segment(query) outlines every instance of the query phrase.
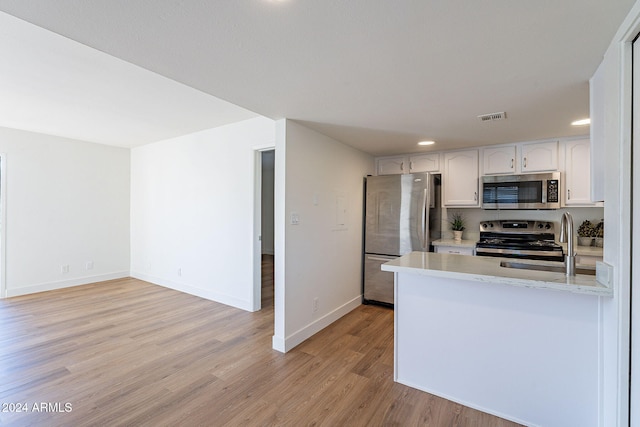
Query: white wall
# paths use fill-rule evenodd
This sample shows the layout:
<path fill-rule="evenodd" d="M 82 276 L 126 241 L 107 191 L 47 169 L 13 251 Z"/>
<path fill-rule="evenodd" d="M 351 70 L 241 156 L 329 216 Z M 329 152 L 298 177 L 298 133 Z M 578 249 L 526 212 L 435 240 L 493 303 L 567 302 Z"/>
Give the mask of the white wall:
<path fill-rule="evenodd" d="M 130 158 L 128 149 L 113 147 L 0 127 L 0 152 L 6 156 L 6 220 L 2 219 L 2 232 L 6 234 L 6 296 L 14 296 L 128 276 L 129 272 L 129 190 Z M 68 273 L 61 273 L 61 265 L 69 265 Z M 93 269 L 87 269 L 87 262 L 93 262 Z"/>
<path fill-rule="evenodd" d="M 605 223 L 604 260 L 614 267 L 614 299 L 601 299 L 601 330 L 603 344 L 600 349 L 601 365 L 601 426 L 628 425 L 629 397 L 629 366 L 630 286 L 632 222 L 631 217 L 631 100 L 631 42 L 640 29 L 640 3 L 637 2 L 619 29 L 605 55 L 599 71 L 600 84 L 605 85 L 600 91 L 603 96 L 603 108 L 595 108 L 605 116 L 593 118 L 601 121 L 599 129 L 605 145 L 604 158 L 606 174 L 604 183 L 605 205 L 604 211 Z M 631 407 L 638 411 L 638 396 Z M 634 425 L 640 425 L 640 420 L 636 420 Z M 636 371 L 634 377 L 639 377 Z"/>
<path fill-rule="evenodd" d="M 147 145 L 133 149 L 131 156 L 131 276 L 247 310 L 253 310 L 254 238 L 254 216 L 255 148 L 274 143 L 274 121 L 264 118 L 257 118 Z"/>
<path fill-rule="evenodd" d="M 287 351 L 351 310 L 361 304 L 361 281 L 363 177 L 373 172 L 373 158 L 368 155 L 289 120 L 282 120 L 277 123 L 276 155 L 276 323 L 273 344 L 279 351 Z M 298 225 L 291 225 L 292 213 L 298 214 L 300 221 Z M 313 312 L 314 298 L 318 298 L 317 311 Z"/>

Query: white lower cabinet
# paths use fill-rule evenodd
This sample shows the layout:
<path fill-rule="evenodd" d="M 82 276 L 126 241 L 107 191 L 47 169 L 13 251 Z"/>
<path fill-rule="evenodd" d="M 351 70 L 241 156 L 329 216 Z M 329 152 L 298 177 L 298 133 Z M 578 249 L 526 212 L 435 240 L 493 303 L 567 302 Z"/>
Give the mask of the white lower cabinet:
<path fill-rule="evenodd" d="M 463 255 L 468 255 L 472 256 L 475 255 L 475 249 L 472 247 L 448 246 L 440 245 L 434 247 L 435 253 L 450 254 Z"/>

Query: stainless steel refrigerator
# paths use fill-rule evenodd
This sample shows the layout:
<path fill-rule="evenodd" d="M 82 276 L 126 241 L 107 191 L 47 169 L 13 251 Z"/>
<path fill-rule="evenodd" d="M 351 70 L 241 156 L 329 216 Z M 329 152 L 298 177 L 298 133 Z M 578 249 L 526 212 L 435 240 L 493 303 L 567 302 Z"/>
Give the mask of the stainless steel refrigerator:
<path fill-rule="evenodd" d="M 425 173 L 399 175 L 371 176 L 365 179 L 364 254 L 363 259 L 363 302 L 392 306 L 394 302 L 393 273 L 381 271 L 381 265 L 398 257 L 413 251 L 433 251 L 432 241 L 441 237 L 440 189 L 440 175 Z"/>

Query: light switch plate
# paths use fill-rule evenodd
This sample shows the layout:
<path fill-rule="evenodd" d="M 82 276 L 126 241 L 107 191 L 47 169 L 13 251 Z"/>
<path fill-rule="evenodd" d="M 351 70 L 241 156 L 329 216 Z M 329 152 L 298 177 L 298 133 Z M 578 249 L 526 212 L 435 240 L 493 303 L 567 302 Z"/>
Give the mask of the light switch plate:
<path fill-rule="evenodd" d="M 291 215 L 291 225 L 299 225 L 300 221 L 300 217 L 298 213 L 296 212 L 292 212 Z"/>
<path fill-rule="evenodd" d="M 604 262 L 599 262 L 599 260 L 596 264 L 596 281 L 604 286 L 610 287 L 613 277 L 613 266 Z"/>

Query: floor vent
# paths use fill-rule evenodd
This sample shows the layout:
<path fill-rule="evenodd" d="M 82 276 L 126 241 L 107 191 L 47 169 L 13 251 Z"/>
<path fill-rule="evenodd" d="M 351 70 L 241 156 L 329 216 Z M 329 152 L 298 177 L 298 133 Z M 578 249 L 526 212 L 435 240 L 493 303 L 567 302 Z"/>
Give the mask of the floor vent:
<path fill-rule="evenodd" d="M 506 112 L 495 112 L 497 113 L 493 113 L 481 115 L 477 116 L 482 122 L 493 121 L 506 119 Z"/>

